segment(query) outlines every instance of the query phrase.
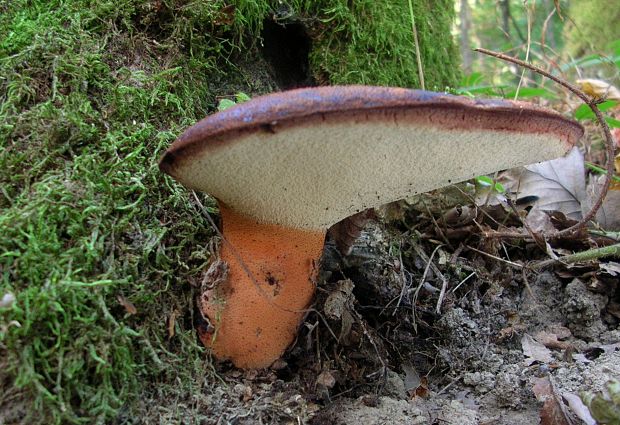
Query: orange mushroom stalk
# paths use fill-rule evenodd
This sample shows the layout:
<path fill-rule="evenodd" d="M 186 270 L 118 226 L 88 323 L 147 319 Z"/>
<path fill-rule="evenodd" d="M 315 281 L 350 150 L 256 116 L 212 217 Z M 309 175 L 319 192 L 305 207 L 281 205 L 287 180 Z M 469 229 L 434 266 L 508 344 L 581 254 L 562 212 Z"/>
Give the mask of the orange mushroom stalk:
<path fill-rule="evenodd" d="M 326 231 L 332 225 L 363 210 L 498 170 L 555 158 L 566 153 L 583 134 L 581 125 L 552 111 L 524 103 L 498 100 L 480 101 L 438 93 L 383 87 L 348 86 L 301 89 L 260 97 L 208 117 L 187 130 L 166 152 L 160 162 L 160 168 L 188 187 L 209 193 L 218 200 L 222 217 L 222 241 L 220 257 L 228 266 L 228 273 L 223 282 L 202 294 L 201 311 L 213 323 L 214 331 L 200 334 L 202 340 L 218 359 L 230 359 L 237 367 L 252 368 L 266 367 L 279 358 L 294 339 L 299 325 L 314 293 L 316 273 Z"/>
<path fill-rule="evenodd" d="M 325 238 L 325 231 L 309 231 L 258 222 L 220 205 L 226 243 L 221 246 L 220 259 L 228 265 L 228 274 L 224 283 L 202 294 L 201 306 L 203 313 L 217 322 L 217 327 L 214 332 L 205 332 L 200 335 L 204 344 L 211 347 L 216 357 L 233 359 L 237 367 L 267 367 L 282 354 L 294 337 L 305 309 L 310 304 L 315 288 L 315 278 Z"/>

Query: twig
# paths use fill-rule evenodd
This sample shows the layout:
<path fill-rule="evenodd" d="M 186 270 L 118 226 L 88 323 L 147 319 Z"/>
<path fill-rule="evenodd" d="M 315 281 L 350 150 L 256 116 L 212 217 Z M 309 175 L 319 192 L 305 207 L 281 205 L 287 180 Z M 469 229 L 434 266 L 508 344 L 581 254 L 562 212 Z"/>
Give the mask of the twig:
<path fill-rule="evenodd" d="M 425 91 L 425 86 L 423 68 L 421 58 L 421 54 L 418 40 L 418 36 L 417 29 L 415 23 L 415 18 L 413 9 L 412 0 L 408 1 L 409 6 L 409 10 L 411 19 L 412 29 L 414 39 L 414 43 L 416 52 L 416 57 L 419 77 L 421 89 Z"/>
<path fill-rule="evenodd" d="M 512 200 L 507 198 L 506 201 L 508 205 L 527 231 L 532 239 L 536 242 L 539 247 L 544 250 L 544 246 L 540 246 L 540 242 L 541 242 L 527 221 L 522 218 Z"/>
<path fill-rule="evenodd" d="M 412 321 L 414 330 L 417 330 L 417 327 L 415 315 L 415 304 L 420 291 L 423 286 L 425 280 L 430 268 L 433 266 L 432 260 L 437 252 L 443 245 L 438 245 L 432 252 L 430 257 L 427 257 L 423 250 L 417 246 L 414 246 L 414 248 L 421 257 L 427 261 L 427 263 L 419 284 L 414 292 L 411 303 L 412 307 Z M 433 268 L 435 273 L 439 276 L 443 277 L 437 268 Z"/>
<path fill-rule="evenodd" d="M 438 314 L 442 313 L 441 312 L 441 306 L 443 303 L 445 296 L 448 284 L 448 280 L 442 275 L 441 274 L 442 286 L 438 298 L 435 311 Z"/>
<path fill-rule="evenodd" d="M 524 7 L 526 8 L 527 16 L 527 37 L 526 48 L 525 61 L 529 61 L 529 59 L 531 48 L 531 22 L 532 18 L 531 9 L 527 4 L 527 2 L 524 2 Z M 525 74 L 526 70 L 524 68 L 521 73 L 521 76 L 515 92 L 514 100 L 517 100 L 518 98 Z M 515 23 L 513 18 L 513 25 L 514 23 L 516 28 L 517 26 Z"/>
<path fill-rule="evenodd" d="M 590 234 L 603 237 L 612 240 L 616 241 L 620 241 L 620 232 L 610 232 L 598 230 L 593 230 L 588 231 Z"/>
<path fill-rule="evenodd" d="M 456 291 L 468 280 L 473 276 L 476 275 L 476 271 L 472 272 L 460 282 L 453 288 L 449 291 L 453 293 Z"/>
<path fill-rule="evenodd" d="M 534 65 L 516 58 L 486 49 L 482 48 L 476 48 L 475 51 L 527 68 L 539 74 L 552 80 L 573 93 L 589 106 L 592 111 L 595 115 L 603 131 L 606 147 L 607 160 L 606 165 L 607 174 L 606 174 L 602 189 L 596 201 L 588 213 L 576 224 L 566 229 L 549 234 L 543 236 L 548 239 L 558 239 L 572 236 L 585 227 L 588 223 L 594 217 L 601 206 L 611 184 L 611 176 L 615 175 L 614 161 L 615 155 L 614 140 L 609 127 L 597 105 L 603 101 L 603 99 L 590 97 L 580 89 L 572 84 Z"/>
<path fill-rule="evenodd" d="M 529 268 L 533 270 L 540 270 L 556 264 L 570 264 L 580 262 L 596 260 L 596 259 L 614 256 L 620 257 L 620 243 L 618 244 L 612 245 L 605 247 L 593 249 L 561 257 L 557 259 L 550 259 L 538 262 L 530 265 Z"/>
<path fill-rule="evenodd" d="M 503 262 L 517 268 L 521 269 L 526 267 L 522 265 L 496 256 L 481 250 L 475 248 L 468 245 L 467 248 L 483 255 L 501 262 Z"/>
<path fill-rule="evenodd" d="M 404 271 L 404 266 L 402 256 L 402 240 L 399 243 L 399 274 L 402 284 L 401 292 L 395 309 L 394 310 L 392 315 L 395 315 L 399 306 L 400 306 L 401 302 L 408 287 L 407 279 L 406 279 Z"/>

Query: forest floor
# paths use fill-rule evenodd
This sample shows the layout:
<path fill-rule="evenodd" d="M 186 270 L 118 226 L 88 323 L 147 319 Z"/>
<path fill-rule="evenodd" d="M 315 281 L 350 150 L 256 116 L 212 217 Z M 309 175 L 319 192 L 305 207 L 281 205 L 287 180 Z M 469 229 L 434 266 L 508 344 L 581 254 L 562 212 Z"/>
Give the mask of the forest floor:
<path fill-rule="evenodd" d="M 377 223 L 368 226 L 349 254 L 344 259 L 330 243 L 326 249 L 323 279 L 314 307 L 319 311 L 308 314 L 299 337 L 287 355 L 267 370 L 239 370 L 225 364 L 217 365 L 190 399 L 170 401 L 170 394 L 154 392 L 142 400 L 142 421 L 150 423 L 176 422 L 180 416 L 184 423 L 390 424 L 534 424 L 545 418 L 559 424 L 581 423 L 577 416 L 586 410 L 571 396 L 602 391 L 607 381 L 620 378 L 620 333 L 615 302 L 608 295 L 617 285 L 617 276 L 590 267 L 564 268 L 527 274 L 500 259 L 488 258 L 473 251 L 456 256 L 426 233 L 427 240 L 414 240 L 413 234 Z M 532 246 L 512 244 L 500 248 L 518 265 L 521 257 L 537 251 Z M 431 229 L 434 224 L 421 218 L 414 227 Z M 439 306 L 439 293 L 444 281 L 447 289 Z"/>

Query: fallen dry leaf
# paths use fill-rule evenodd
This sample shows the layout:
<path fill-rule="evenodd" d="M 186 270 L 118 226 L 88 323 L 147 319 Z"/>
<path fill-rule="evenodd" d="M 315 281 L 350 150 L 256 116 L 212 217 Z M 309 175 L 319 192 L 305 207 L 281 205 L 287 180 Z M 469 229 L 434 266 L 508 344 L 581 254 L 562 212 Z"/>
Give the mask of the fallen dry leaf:
<path fill-rule="evenodd" d="M 334 241 L 339 252 L 345 256 L 349 254 L 353 245 L 369 221 L 376 219 L 377 216 L 374 209 L 367 209 L 351 216 L 335 224 L 328 229 L 328 234 Z"/>
<path fill-rule="evenodd" d="M 352 292 L 354 288 L 354 284 L 350 279 L 337 281 L 337 286 L 328 296 L 324 304 L 323 310 L 328 319 L 340 322 L 340 331 L 338 337 L 343 343 L 347 343 L 347 339 L 351 331 L 354 321 L 355 321 L 349 309 L 354 298 Z"/>
<path fill-rule="evenodd" d="M 288 367 L 288 363 L 284 360 L 280 358 L 279 357 L 270 367 L 270 369 L 275 370 L 282 370 Z"/>
<path fill-rule="evenodd" d="M 580 397 L 576 395 L 571 393 L 566 392 L 562 394 L 563 398 L 567 401 L 570 408 L 576 416 L 580 419 L 587 425 L 596 425 L 596 422 L 593 417 L 592 417 L 588 408 L 583 402 Z"/>
<path fill-rule="evenodd" d="M 420 385 L 422 381 L 420 376 L 416 369 L 410 364 L 404 363 L 401 366 L 405 373 L 405 377 L 404 382 L 407 393 L 413 394 Z"/>
<path fill-rule="evenodd" d="M 541 425 L 573 425 L 573 422 L 570 418 L 566 409 L 559 396 L 556 392 L 552 383 L 548 377 L 542 378 L 534 378 L 534 384 L 532 389 L 538 401 L 543 403 L 540 413 Z"/>
<path fill-rule="evenodd" d="M 521 340 L 522 349 L 524 354 L 526 358 L 524 361 L 526 366 L 530 366 L 535 362 L 547 363 L 551 363 L 553 360 L 553 358 L 550 350 L 541 343 L 537 341 L 528 334 L 524 334 Z"/>
<path fill-rule="evenodd" d="M 554 325 L 550 325 L 548 328 L 550 332 L 556 335 L 558 339 L 563 340 L 571 337 L 572 333 L 569 328 L 566 327 L 558 324 Z"/>
<path fill-rule="evenodd" d="M 602 228 L 608 231 L 620 231 L 620 190 L 609 190 L 601 206 L 596 215 L 596 220 Z M 605 176 L 599 176 L 591 179 L 587 187 L 586 196 L 584 200 L 584 211 L 590 209 L 598 197 L 601 191 Z"/>
<path fill-rule="evenodd" d="M 177 309 L 173 310 L 168 320 L 168 338 L 171 339 L 175 334 L 175 328 L 176 318 L 178 313 Z"/>
<path fill-rule="evenodd" d="M 137 314 L 137 309 L 133 303 L 123 296 L 118 294 L 117 299 L 118 301 L 128 314 L 131 315 Z"/>
<path fill-rule="evenodd" d="M 329 371 L 322 371 L 318 376 L 316 380 L 316 385 L 322 386 L 329 389 L 333 388 L 336 382 L 336 380 L 332 373 Z"/>
<path fill-rule="evenodd" d="M 551 217 L 544 211 L 538 208 L 533 208 L 528 214 L 525 221 L 532 231 L 538 233 L 553 233 L 556 229 L 552 222 Z"/>
<path fill-rule="evenodd" d="M 534 339 L 542 344 L 546 347 L 552 349 L 558 349 L 562 350 L 568 348 L 571 344 L 567 342 L 559 340 L 556 334 L 543 331 L 539 331 L 534 337 Z"/>
<path fill-rule="evenodd" d="M 517 204 L 524 201 L 541 210 L 548 211 L 559 211 L 572 219 L 579 220 L 582 215 L 581 201 L 585 198 L 584 158 L 578 148 L 574 147 L 565 157 L 510 170 L 502 174 L 500 181 L 508 191 L 517 194 Z"/>
<path fill-rule="evenodd" d="M 620 263 L 614 262 L 607 262 L 603 263 L 599 263 L 599 268 L 606 273 L 612 276 L 620 276 Z"/>
<path fill-rule="evenodd" d="M 579 87 L 587 94 L 598 99 L 616 100 L 620 100 L 620 91 L 616 87 L 605 81 L 597 79 L 579 79 L 575 81 Z"/>

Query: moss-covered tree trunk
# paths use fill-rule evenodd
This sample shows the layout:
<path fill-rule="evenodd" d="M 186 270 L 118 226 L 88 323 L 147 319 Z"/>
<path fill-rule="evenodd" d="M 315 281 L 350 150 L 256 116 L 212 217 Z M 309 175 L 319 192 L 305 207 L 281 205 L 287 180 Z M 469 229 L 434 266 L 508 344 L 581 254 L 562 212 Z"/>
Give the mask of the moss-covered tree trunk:
<path fill-rule="evenodd" d="M 361 0 L 353 2 L 320 0 L 314 1 L 279 3 L 277 9 L 263 13 L 257 21 L 257 29 L 263 40 L 261 51 L 270 63 L 278 80 L 285 87 L 313 84 L 357 84 L 420 87 L 420 79 L 424 78 L 427 88 L 441 90 L 456 83 L 459 75 L 459 58 L 450 32 L 454 14 L 453 0 L 416 0 L 412 1 L 413 21 L 408 1 L 387 1 Z M 414 24 L 418 39 L 418 46 L 414 42 Z M 422 66 L 420 70 L 416 62 L 419 54 Z"/>

